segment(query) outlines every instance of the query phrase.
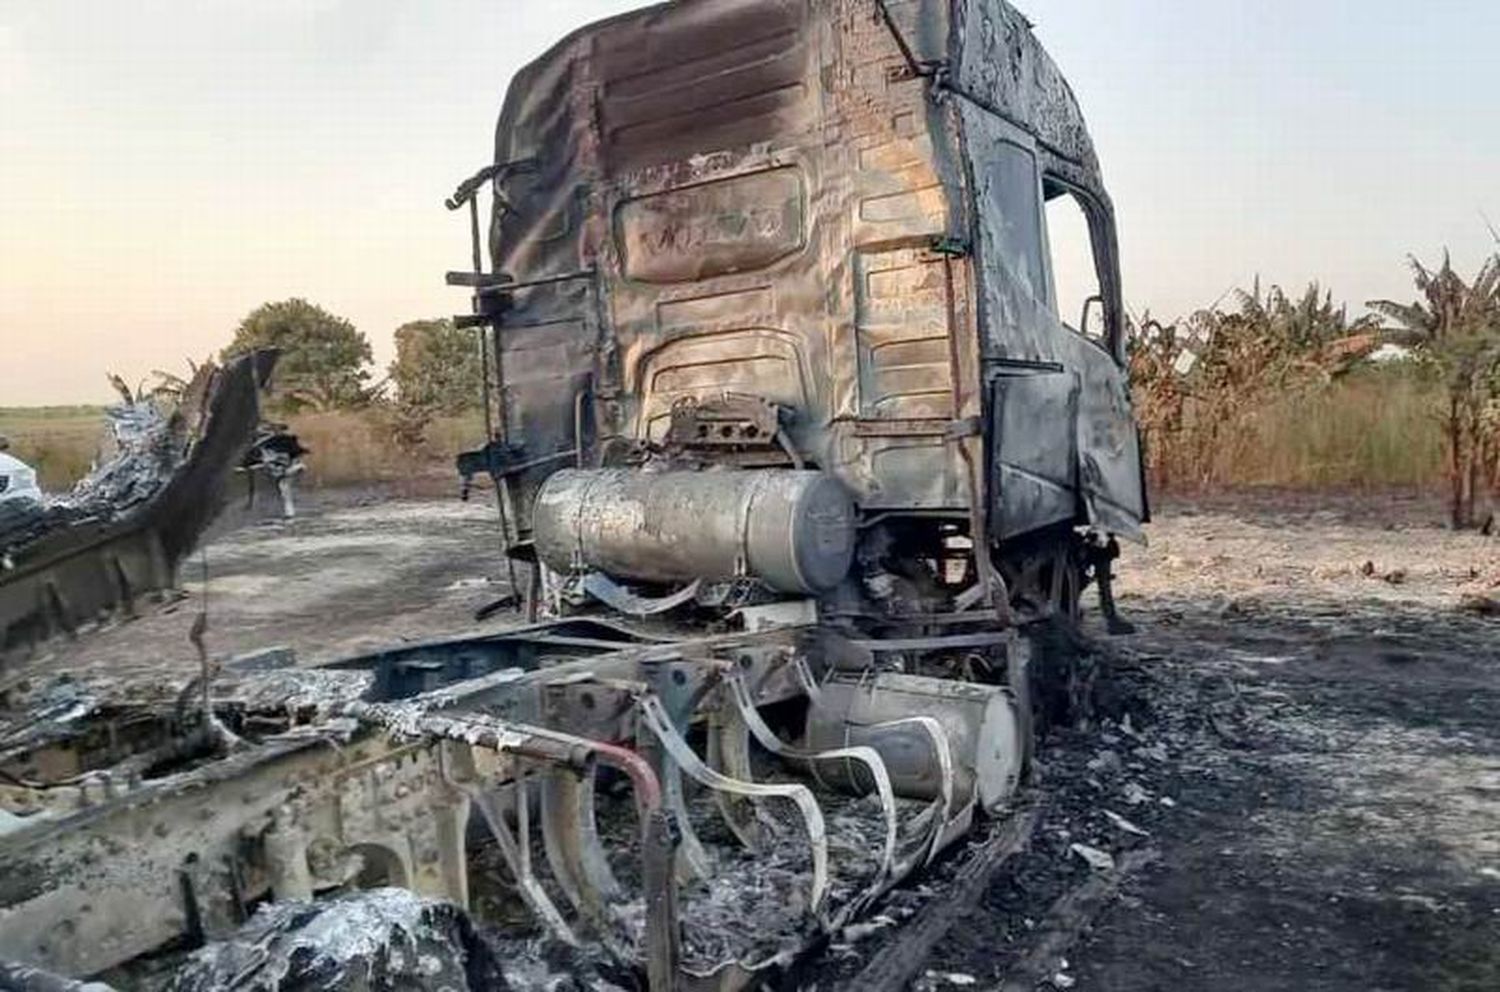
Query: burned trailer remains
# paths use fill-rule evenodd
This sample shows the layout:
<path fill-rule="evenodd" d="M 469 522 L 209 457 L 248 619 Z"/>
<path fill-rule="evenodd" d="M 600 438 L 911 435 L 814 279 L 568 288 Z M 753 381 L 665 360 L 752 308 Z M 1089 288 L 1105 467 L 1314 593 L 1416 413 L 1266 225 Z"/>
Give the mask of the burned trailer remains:
<path fill-rule="evenodd" d="M 98 975 L 171 945 L 196 946 L 192 974 L 237 973 L 229 947 L 264 947 L 281 903 L 336 898 L 343 915 L 392 886 L 466 907 L 516 988 L 546 987 L 551 967 L 645 981 L 652 990 L 743 989 L 770 977 L 947 852 L 982 819 L 1008 816 L 1032 749 L 1029 630 L 1040 621 L 1070 622 L 1090 580 L 1106 591 L 1114 538 L 1138 536 L 1147 511 L 1122 359 L 1120 291 L 1112 214 L 1077 104 L 1021 16 L 1001 0 L 684 0 L 620 16 L 574 33 L 515 77 L 499 118 L 495 160 L 458 188 L 448 205 L 471 213 L 473 267 L 448 279 L 474 292 L 469 316 L 485 343 L 490 436 L 459 467 L 493 476 L 507 550 L 542 621 L 502 633 L 396 648 L 317 669 L 228 676 L 195 712 L 188 691 L 167 686 L 163 712 L 99 739 L 76 735 L 68 706 L 47 739 L 0 740 L 0 792 L 9 815 L 0 844 L 0 956 L 74 975 Z M 1071 196 L 1086 210 L 1100 293 L 1086 306 L 1102 323 L 1091 337 L 1060 319 L 1043 203 Z M 494 199 L 484 245 L 480 198 Z"/>
<path fill-rule="evenodd" d="M 222 508 L 229 479 L 251 441 L 260 414 L 259 391 L 268 385 L 278 354 L 263 349 L 218 366 L 203 365 L 165 414 L 145 400 L 119 409 L 120 416 L 148 422 L 130 425 L 130 437 L 117 441 L 117 456 L 104 462 L 69 493 L 43 502 L 7 503 L 0 511 L 0 661 L 27 653 L 51 636 L 76 633 L 80 627 L 113 613 L 133 614 L 150 597 L 159 597 L 177 584 L 178 568 Z"/>
<path fill-rule="evenodd" d="M 1002 805 L 1019 769 L 987 760 L 980 729 L 1011 708 L 1006 690 L 905 676 L 900 691 L 948 699 L 934 717 L 867 720 L 865 743 L 816 749 L 861 702 L 858 669 L 836 669 L 827 658 L 860 656 L 855 644 L 832 650 L 824 634 L 792 629 L 661 642 L 597 621 L 571 620 L 493 635 L 407 647 L 311 670 L 284 669 L 227 676 L 215 691 L 215 715 L 236 737 L 231 750 L 215 750 L 196 734 L 203 714 L 176 712 L 182 686 L 70 688 L 64 706 L 43 691 L 30 705 L 27 737 L 0 739 L 0 957 L 65 975 L 111 975 L 138 984 L 129 962 L 167 946 L 206 944 L 190 970 L 265 928 L 257 907 L 399 887 L 469 908 L 506 959 L 577 955 L 569 967 L 642 968 L 654 989 L 742 988 L 758 974 L 791 961 L 818 932 L 845 924 L 965 831 L 982 804 Z M 829 788 L 768 772 L 770 758 L 824 770 Z M 911 747 L 915 737 L 927 767 L 888 766 L 880 754 Z M 706 716 L 710 759 L 697 758 L 688 727 L 694 715 Z M 801 728 L 761 712 L 809 701 Z M 729 824 L 747 847 L 736 856 L 714 841 Z"/>

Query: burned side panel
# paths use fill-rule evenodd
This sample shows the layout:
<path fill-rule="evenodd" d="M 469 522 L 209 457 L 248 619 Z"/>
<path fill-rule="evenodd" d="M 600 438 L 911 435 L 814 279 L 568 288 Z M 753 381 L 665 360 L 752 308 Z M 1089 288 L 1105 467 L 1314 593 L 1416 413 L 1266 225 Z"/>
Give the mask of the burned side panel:
<path fill-rule="evenodd" d="M 1072 89 L 1054 62 L 1037 41 L 1025 17 L 1003 0 L 954 0 L 955 86 L 971 102 L 984 107 L 988 112 L 1026 130 L 1069 179 L 1097 194 L 1104 194 L 1097 155 Z"/>
<path fill-rule="evenodd" d="M 594 127 L 585 38 L 576 36 L 561 43 L 550 55 L 527 66 L 514 78 L 495 133 L 494 207 L 489 242 L 493 271 L 507 282 L 525 282 L 528 288 L 478 294 L 480 308 L 498 321 L 488 332 L 496 377 L 495 428 L 510 489 L 512 521 L 522 537 L 529 530 L 529 508 L 537 488 L 551 471 L 578 463 L 580 442 L 590 434 L 589 418 L 584 415 L 597 395 L 611 362 L 611 340 L 601 329 L 601 294 L 593 264 L 593 246 L 599 240 L 596 185 L 599 178 L 598 135 Z"/>
<path fill-rule="evenodd" d="M 258 352 L 232 361 L 222 369 L 206 367 L 185 393 L 181 405 L 148 440 L 151 450 L 125 454 L 119 462 L 102 465 L 74 497 L 59 499 L 0 534 L 0 551 L 7 562 L 0 570 L 0 655 L 22 651 L 55 634 L 67 633 L 117 610 L 128 614 L 176 584 L 177 569 L 221 508 L 229 478 L 250 443 L 259 418 L 258 391 L 267 384 L 277 357 L 274 352 Z M 143 462 L 140 472 L 126 462 L 133 457 Z"/>
<path fill-rule="evenodd" d="M 1078 515 L 1079 458 L 1077 440 L 1065 429 L 1059 432 L 1058 425 L 1068 426 L 1078 421 L 1079 378 L 1075 372 L 1013 370 L 993 378 L 990 402 L 990 448 L 995 474 L 990 496 L 991 525 L 1001 541 L 1055 525 L 1071 523 Z"/>
<path fill-rule="evenodd" d="M 1079 379 L 1073 421 L 1038 423 L 1047 447 L 1077 452 L 1077 487 L 1089 521 L 1117 533 L 1137 537 L 1145 510 L 1138 447 L 1123 363 L 1123 318 L 1112 210 L 1100 178 L 1097 158 L 1071 91 L 1018 12 L 1004 4 L 965 0 L 958 5 L 956 98 L 972 198 L 976 285 L 980 341 L 986 357 L 986 380 L 1019 368 L 1065 370 Z M 1057 313 L 1043 208 L 1044 187 L 1056 182 L 1077 191 L 1090 208 L 1106 331 L 1102 341 L 1091 340 L 1064 325 Z M 1021 468 L 1002 445 L 996 445 L 1001 477 Z M 1017 500 L 1030 502 L 1029 485 L 1021 485 Z"/>

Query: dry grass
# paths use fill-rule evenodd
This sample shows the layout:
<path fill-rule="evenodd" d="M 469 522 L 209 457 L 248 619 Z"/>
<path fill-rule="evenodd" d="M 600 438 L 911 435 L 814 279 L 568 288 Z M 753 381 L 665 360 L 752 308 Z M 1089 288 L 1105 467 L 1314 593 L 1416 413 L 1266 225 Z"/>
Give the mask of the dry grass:
<path fill-rule="evenodd" d="M 10 440 L 10 453 L 37 469 L 39 483 L 44 489 L 56 491 L 66 489 L 88 472 L 97 453 L 104 424 L 103 408 L 98 407 L 71 406 L 67 407 L 0 408 L 0 432 Z"/>
<path fill-rule="evenodd" d="M 1264 411 L 1253 425 L 1252 439 L 1231 477 L 1236 482 L 1312 487 L 1334 486 L 1403 487 L 1441 485 L 1445 479 L 1439 414 L 1440 396 L 1434 386 L 1399 371 L 1377 369 L 1355 374 L 1327 388 L 1294 395 Z"/>
<path fill-rule="evenodd" d="M 1235 411 L 1231 423 L 1221 425 L 1211 446 L 1203 444 L 1188 407 L 1176 445 L 1171 438 L 1153 438 L 1152 462 L 1167 467 L 1172 487 L 1263 485 L 1303 488 L 1338 487 L 1439 487 L 1445 482 L 1436 390 L 1403 366 L 1362 369 L 1331 384 L 1292 392 L 1259 408 Z M 290 424 L 311 451 L 305 483 L 316 488 L 376 484 L 407 494 L 439 494 L 456 488 L 453 456 L 483 443 L 483 428 L 478 415 L 438 418 L 426 428 L 424 444 L 405 450 L 395 442 L 390 412 L 379 408 L 361 411 L 304 414 L 293 417 Z M 64 490 L 90 469 L 104 422 L 100 407 L 0 409 L 0 433 L 11 438 L 12 452 L 37 468 L 44 489 Z"/>
<path fill-rule="evenodd" d="M 320 488 L 378 483 L 412 495 L 456 490 L 455 454 L 483 444 L 483 429 L 479 415 L 437 418 L 426 429 L 425 443 L 406 451 L 395 444 L 390 417 L 383 409 L 298 415 L 290 423 L 310 450 L 306 483 Z M 0 408 L 0 433 L 10 438 L 11 453 L 36 468 L 43 489 L 54 492 L 67 490 L 89 470 L 97 452 L 105 421 L 103 408 L 91 407 Z"/>
<path fill-rule="evenodd" d="M 1439 391 L 1405 366 L 1365 368 L 1329 384 L 1295 390 L 1254 408 L 1237 410 L 1213 432 L 1213 443 L 1205 444 L 1191 404 L 1185 409 L 1183 429 L 1175 436 L 1155 439 L 1151 462 L 1175 487 L 1260 485 L 1302 488 L 1440 487 L 1445 481 L 1439 416 Z"/>
<path fill-rule="evenodd" d="M 394 441 L 394 428 L 389 414 L 381 408 L 371 410 L 302 414 L 290 418 L 290 427 L 311 452 L 307 457 L 306 482 L 315 487 L 337 487 L 377 483 L 395 486 L 403 492 L 428 492 L 439 486 L 453 491 L 457 486 L 454 458 L 458 452 L 482 445 L 484 433 L 480 415 L 436 418 L 426 429 L 424 443 L 412 450 L 403 449 Z"/>

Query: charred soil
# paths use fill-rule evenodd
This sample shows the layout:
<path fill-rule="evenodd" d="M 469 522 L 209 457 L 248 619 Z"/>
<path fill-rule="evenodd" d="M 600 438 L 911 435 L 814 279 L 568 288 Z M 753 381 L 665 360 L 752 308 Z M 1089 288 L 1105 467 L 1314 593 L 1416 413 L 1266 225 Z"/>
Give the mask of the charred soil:
<path fill-rule="evenodd" d="M 1500 988 L 1500 622 L 1474 614 L 1474 604 L 1500 586 L 1500 542 L 1437 528 L 1440 506 L 1350 497 L 1331 507 L 1301 498 L 1263 497 L 1167 507 L 1149 549 L 1131 552 L 1122 570 L 1128 609 L 1141 631 L 1130 638 L 1092 640 L 1083 655 L 1083 722 L 1053 730 L 1041 750 L 1037 787 L 1045 807 L 1030 847 L 995 876 L 976 910 L 925 961 L 917 987 L 1068 988 L 1132 992 L 1161 989 L 1472 991 Z M 1110 897 L 1081 907 L 1072 895 L 1104 878 L 1112 883 Z M 1090 867 L 1075 844 L 1112 856 L 1115 872 Z"/>

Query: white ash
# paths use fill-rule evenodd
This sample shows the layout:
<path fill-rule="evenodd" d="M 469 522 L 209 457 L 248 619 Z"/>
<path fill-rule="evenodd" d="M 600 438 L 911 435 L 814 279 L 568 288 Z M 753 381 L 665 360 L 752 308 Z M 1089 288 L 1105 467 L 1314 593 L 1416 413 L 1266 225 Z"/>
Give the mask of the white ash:
<path fill-rule="evenodd" d="M 405 889 L 378 888 L 316 903 L 284 902 L 267 905 L 229 939 L 208 945 L 191 955 L 169 983 L 169 992 L 358 992 L 406 989 L 445 989 L 461 992 L 509 988 L 463 912 L 450 904 L 422 898 Z"/>
<path fill-rule="evenodd" d="M 362 698 L 374 684 L 374 675 L 368 672 L 325 669 L 281 669 L 258 673 L 242 680 L 227 692 L 221 690 L 221 695 L 229 696 L 249 710 L 259 712 L 284 712 L 293 716 L 309 714 L 320 716 L 335 714 L 347 703 Z"/>
<path fill-rule="evenodd" d="M 680 887 L 678 906 L 682 929 L 681 951 L 684 968 L 702 974 L 731 961 L 753 967 L 796 950 L 831 921 L 839 920 L 876 878 L 883 849 L 885 822 L 879 801 L 872 796 L 856 798 L 819 791 L 829 845 L 829 890 L 818 916 L 810 915 L 811 854 L 803 822 L 780 803 L 762 804 L 769 833 L 760 852 L 747 851 L 718 823 L 711 796 L 702 793 L 692 804 L 693 823 L 712 861 L 710 877 Z M 599 826 L 607 849 L 622 856 L 611 863 L 622 868 L 637 849 L 628 834 L 636 828 L 632 817 L 611 817 Z M 640 899 L 615 908 L 616 919 L 627 938 L 642 954 L 646 913 Z M 904 822 L 925 806 L 921 801 L 898 800 L 898 814 Z M 621 875 L 628 888 L 636 883 Z"/>

